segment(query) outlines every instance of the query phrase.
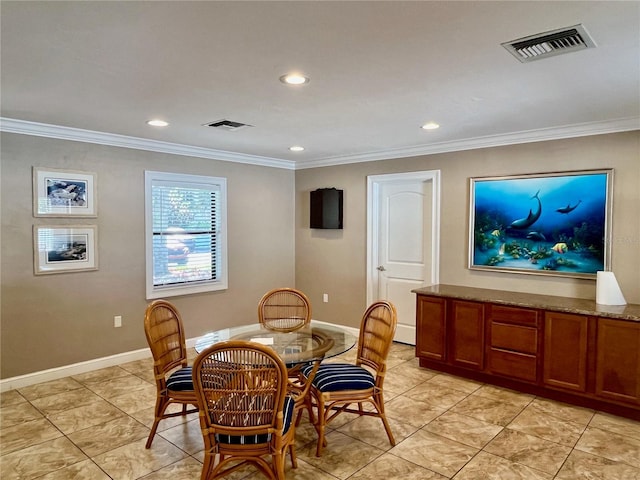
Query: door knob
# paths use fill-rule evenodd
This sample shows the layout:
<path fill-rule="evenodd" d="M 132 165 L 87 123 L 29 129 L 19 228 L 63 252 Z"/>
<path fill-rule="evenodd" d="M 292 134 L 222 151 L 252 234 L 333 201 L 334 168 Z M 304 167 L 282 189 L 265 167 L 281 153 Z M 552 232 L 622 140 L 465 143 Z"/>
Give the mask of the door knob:
<path fill-rule="evenodd" d="M 386 271 L 385 267 L 381 265 L 377 267 L 377 270 L 382 271 Z"/>

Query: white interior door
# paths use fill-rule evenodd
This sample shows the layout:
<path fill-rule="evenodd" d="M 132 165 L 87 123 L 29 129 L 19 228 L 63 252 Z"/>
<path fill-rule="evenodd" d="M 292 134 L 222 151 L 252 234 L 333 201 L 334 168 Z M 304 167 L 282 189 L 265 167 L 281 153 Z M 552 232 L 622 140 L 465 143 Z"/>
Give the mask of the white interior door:
<path fill-rule="evenodd" d="M 416 298 L 410 290 L 437 282 L 438 245 L 437 238 L 438 176 L 431 172 L 412 172 L 408 174 L 390 175 L 370 177 L 370 243 L 371 247 L 370 258 L 369 290 L 370 296 L 369 303 L 377 299 L 387 299 L 395 305 L 398 315 L 398 326 L 394 340 L 415 345 L 415 312 Z"/>

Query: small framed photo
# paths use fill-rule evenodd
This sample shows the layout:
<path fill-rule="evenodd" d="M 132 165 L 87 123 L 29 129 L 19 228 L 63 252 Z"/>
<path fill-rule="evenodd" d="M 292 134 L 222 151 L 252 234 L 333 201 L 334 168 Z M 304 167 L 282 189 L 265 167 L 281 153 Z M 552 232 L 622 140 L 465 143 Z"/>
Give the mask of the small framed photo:
<path fill-rule="evenodd" d="M 54 169 L 33 167 L 33 205 L 35 217 L 97 217 L 96 173 L 91 172 L 70 171 Z"/>
<path fill-rule="evenodd" d="M 97 226 L 93 225 L 71 226 L 36 226 L 34 228 L 34 271 L 36 275 L 98 270 L 97 245 Z"/>

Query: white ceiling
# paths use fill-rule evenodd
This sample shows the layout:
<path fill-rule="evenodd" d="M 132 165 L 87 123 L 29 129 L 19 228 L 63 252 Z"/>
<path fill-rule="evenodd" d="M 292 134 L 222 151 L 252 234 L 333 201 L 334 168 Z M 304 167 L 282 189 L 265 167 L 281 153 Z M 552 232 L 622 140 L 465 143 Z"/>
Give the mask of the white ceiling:
<path fill-rule="evenodd" d="M 640 2 L 526 1 L 447 1 L 331 2 L 327 1 L 259 2 L 81 2 L 17 2 L 1 1 L 1 103 L 2 129 L 8 131 L 55 125 L 73 137 L 74 128 L 111 134 L 147 139 L 154 146 L 175 144 L 192 147 L 210 158 L 252 158 L 300 168 L 579 135 L 640 129 Z M 597 43 L 597 48 L 521 64 L 500 45 L 505 41 L 582 23 Z M 214 130 L 201 125 L 222 118 L 254 125 L 237 131 Z M 295 87 L 282 85 L 278 77 L 296 69 L 312 78 L 309 84 Z M 149 127 L 144 121 L 157 117 L 166 119 L 171 125 L 163 129 Z M 426 132 L 419 127 L 427 121 L 438 121 L 442 128 Z M 287 150 L 294 143 L 307 148 L 299 154 Z"/>

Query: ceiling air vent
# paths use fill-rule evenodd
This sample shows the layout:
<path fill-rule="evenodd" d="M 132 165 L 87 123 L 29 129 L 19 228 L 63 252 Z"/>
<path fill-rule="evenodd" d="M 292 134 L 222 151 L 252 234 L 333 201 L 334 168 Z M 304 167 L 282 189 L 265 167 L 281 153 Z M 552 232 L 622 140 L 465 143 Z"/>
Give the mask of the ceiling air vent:
<path fill-rule="evenodd" d="M 205 126 L 231 131 L 238 130 L 247 127 L 251 127 L 252 125 L 241 123 L 224 119 L 213 122 L 205 124 Z"/>
<path fill-rule="evenodd" d="M 502 44 L 507 50 L 521 62 L 528 62 L 552 56 L 597 47 L 594 41 L 589 35 L 583 25 L 579 24 L 574 26 L 542 33 L 526 37 Z"/>

